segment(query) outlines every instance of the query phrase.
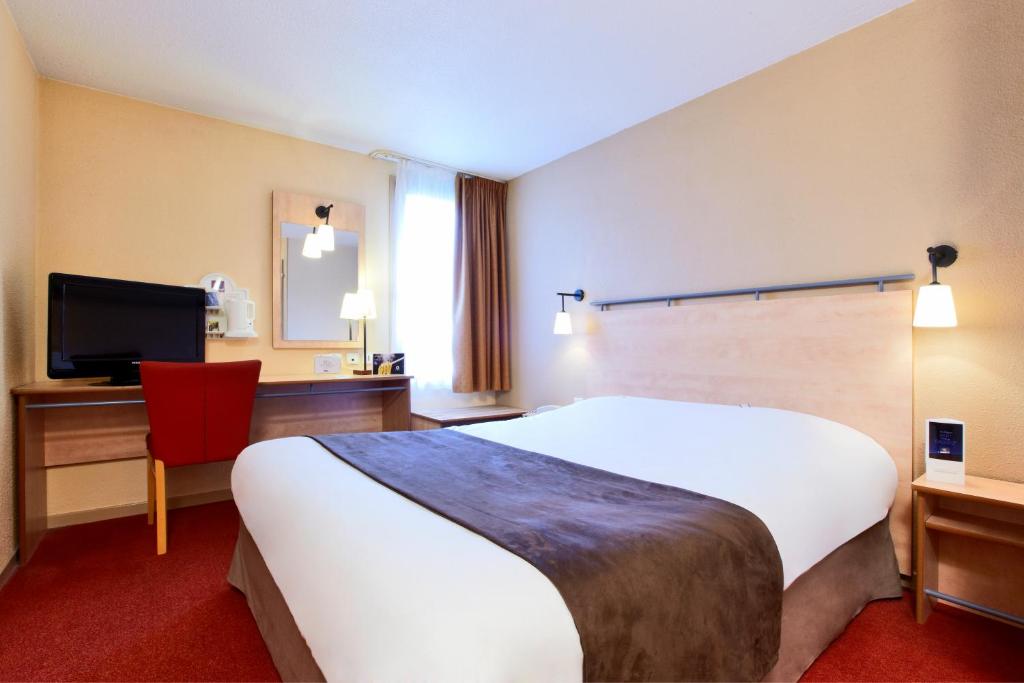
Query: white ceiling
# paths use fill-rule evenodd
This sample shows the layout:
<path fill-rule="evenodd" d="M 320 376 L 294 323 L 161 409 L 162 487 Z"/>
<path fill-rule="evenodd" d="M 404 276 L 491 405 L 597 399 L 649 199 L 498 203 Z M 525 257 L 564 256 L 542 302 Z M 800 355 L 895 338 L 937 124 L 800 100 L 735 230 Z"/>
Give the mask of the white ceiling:
<path fill-rule="evenodd" d="M 783 59 L 904 4 L 907 0 L 328 0 L 6 0 L 40 71 L 45 76 L 361 152 L 383 148 L 500 178 L 514 177 Z"/>

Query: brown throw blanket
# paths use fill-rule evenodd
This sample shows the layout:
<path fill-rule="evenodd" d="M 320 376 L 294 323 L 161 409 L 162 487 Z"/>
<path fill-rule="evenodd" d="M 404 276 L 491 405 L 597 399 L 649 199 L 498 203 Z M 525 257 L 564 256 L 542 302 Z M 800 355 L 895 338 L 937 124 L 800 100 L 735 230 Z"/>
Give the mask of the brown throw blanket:
<path fill-rule="evenodd" d="M 486 538 L 538 568 L 560 592 L 574 620 L 582 643 L 584 680 L 760 680 L 776 662 L 780 641 L 783 567 L 774 540 L 761 520 L 745 509 L 713 497 L 637 479 L 514 448 L 450 430 L 330 435 L 312 437 L 336 456 L 378 482 L 430 510 Z"/>

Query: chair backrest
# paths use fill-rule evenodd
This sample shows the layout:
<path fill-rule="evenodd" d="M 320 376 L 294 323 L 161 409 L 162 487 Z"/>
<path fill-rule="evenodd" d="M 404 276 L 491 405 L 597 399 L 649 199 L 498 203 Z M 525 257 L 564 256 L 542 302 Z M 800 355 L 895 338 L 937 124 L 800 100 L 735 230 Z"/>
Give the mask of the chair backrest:
<path fill-rule="evenodd" d="M 188 363 L 142 362 L 140 368 L 143 392 L 150 424 L 149 449 L 154 458 L 161 460 L 169 467 L 233 459 L 248 445 L 252 411 L 261 365 L 259 360 L 223 363 Z"/>

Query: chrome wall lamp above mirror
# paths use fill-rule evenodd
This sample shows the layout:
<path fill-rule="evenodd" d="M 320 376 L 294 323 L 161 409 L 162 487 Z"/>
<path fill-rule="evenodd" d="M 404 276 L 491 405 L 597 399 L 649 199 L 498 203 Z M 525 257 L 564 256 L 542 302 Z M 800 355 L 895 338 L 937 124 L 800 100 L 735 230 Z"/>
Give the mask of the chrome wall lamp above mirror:
<path fill-rule="evenodd" d="M 363 327 L 338 317 L 345 293 L 358 291 L 365 280 L 364 207 L 358 204 L 332 199 L 275 191 L 273 195 L 272 255 L 273 269 L 273 320 L 275 348 L 361 348 Z"/>
<path fill-rule="evenodd" d="M 561 297 L 561 310 L 556 313 L 553 329 L 553 333 L 557 335 L 569 335 L 573 334 L 571 316 L 565 309 L 565 297 L 572 297 L 575 301 L 580 302 L 584 300 L 584 291 L 581 289 L 577 289 L 573 292 L 556 292 L 557 296 Z"/>

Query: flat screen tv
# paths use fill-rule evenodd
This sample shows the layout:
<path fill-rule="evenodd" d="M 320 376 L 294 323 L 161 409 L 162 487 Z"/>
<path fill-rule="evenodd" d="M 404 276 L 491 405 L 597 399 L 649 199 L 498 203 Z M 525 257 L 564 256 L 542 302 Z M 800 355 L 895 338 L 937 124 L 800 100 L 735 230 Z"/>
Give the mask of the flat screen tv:
<path fill-rule="evenodd" d="M 138 364 L 144 360 L 190 362 L 202 362 L 205 355 L 205 294 L 204 289 L 55 273 L 50 273 L 49 281 L 47 375 L 54 379 L 110 376 L 112 384 L 134 384 L 139 382 Z"/>

